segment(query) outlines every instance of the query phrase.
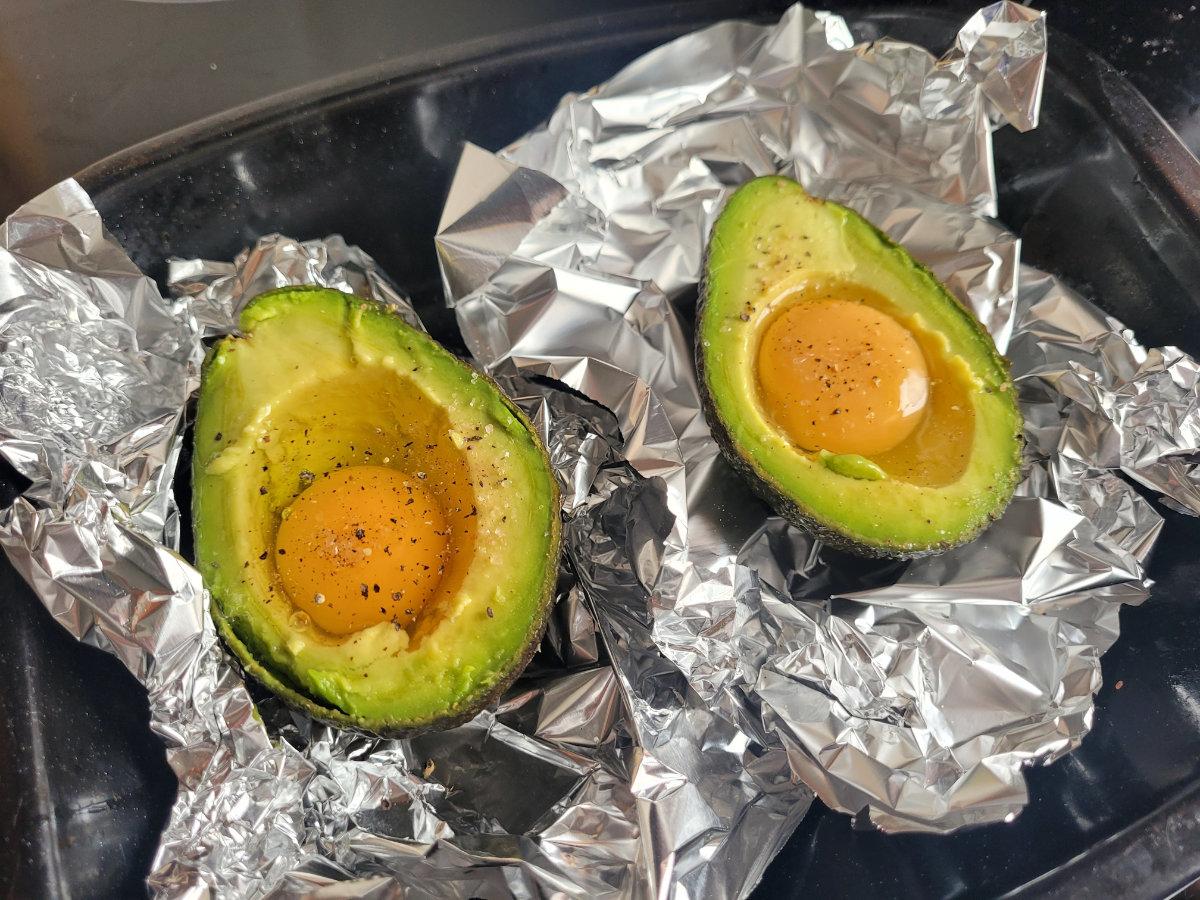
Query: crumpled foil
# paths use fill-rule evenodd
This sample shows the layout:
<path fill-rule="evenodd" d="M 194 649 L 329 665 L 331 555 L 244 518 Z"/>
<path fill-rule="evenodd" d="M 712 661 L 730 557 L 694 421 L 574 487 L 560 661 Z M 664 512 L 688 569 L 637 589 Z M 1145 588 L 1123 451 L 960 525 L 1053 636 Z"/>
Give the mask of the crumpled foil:
<path fill-rule="evenodd" d="M 233 330 L 241 311 L 248 302 L 260 293 L 277 288 L 295 285 L 315 285 L 371 297 L 396 309 L 408 324 L 423 329 L 423 325 L 407 297 L 362 249 L 346 243 L 340 235 L 331 235 L 322 240 L 296 241 L 280 235 L 269 235 L 241 253 L 231 263 L 203 260 L 168 259 L 168 281 L 173 297 L 189 299 L 188 310 L 199 325 L 204 338 L 218 337 Z"/>
<path fill-rule="evenodd" d="M 215 636 L 200 576 L 179 554 L 180 524 L 171 489 L 189 397 L 197 387 L 204 337 L 230 332 L 243 303 L 262 290 L 289 284 L 321 284 L 369 295 L 416 321 L 412 306 L 366 254 L 335 236 L 306 243 L 270 234 L 229 264 L 171 260 L 174 301 L 165 300 L 108 235 L 88 197 L 75 182 L 65 182 L 18 210 L 0 233 L 0 294 L 5 312 L 0 328 L 0 450 L 34 484 L 0 519 L 0 543 L 52 613 L 77 637 L 116 654 L 148 688 L 154 730 L 163 740 L 181 787 L 150 874 L 149 884 L 160 897 L 298 895 L 322 889 L 322 896 L 361 896 L 389 884 L 414 897 L 540 896 L 615 897 L 647 895 L 654 872 L 644 859 L 639 790 L 629 778 L 636 751 L 619 674 L 608 662 L 592 611 L 569 567 L 562 574 L 559 597 L 544 647 L 502 703 L 458 729 L 409 740 L 382 740 L 317 724 L 247 684 Z M 603 466 L 616 465 L 617 435 L 608 411 L 560 390 L 509 379 L 505 386 L 532 414 L 566 486 L 569 507 L 584 504 Z M 794 805 L 768 800 L 743 821 L 717 809 L 709 836 L 692 835 L 714 855 L 728 855 L 737 885 L 757 878 L 773 850 L 728 837 L 795 812 Z M 754 777 L 732 762 L 706 780 L 714 792 L 761 792 Z M 707 890 L 705 871 L 670 876 Z M 705 733 L 718 744 L 731 729 L 716 719 Z"/>
<path fill-rule="evenodd" d="M 942 831 L 1015 815 L 1026 798 L 1019 766 L 1067 753 L 1089 728 L 1101 654 L 1116 639 L 1118 607 L 1146 598 L 1145 562 L 1163 521 L 1121 474 L 1168 495 L 1171 507 L 1198 513 L 1196 362 L 1176 349 L 1144 350 L 1128 331 L 1051 277 L 1020 266 L 1017 239 L 981 216 L 995 210 L 988 134 L 995 124 L 1036 125 L 1046 42 L 1039 14 L 1006 2 L 976 14 L 942 61 L 899 41 L 855 46 L 842 19 L 793 7 L 775 27 L 728 22 L 677 40 L 636 61 L 599 89 L 566 97 L 547 125 L 498 156 L 466 149 L 437 239 L 446 287 L 471 352 L 533 416 L 564 489 L 566 557 L 554 619 L 541 652 L 502 703 L 460 728 L 411 740 L 381 740 L 316 724 L 248 686 L 215 637 L 199 575 L 178 553 L 181 520 L 171 489 L 205 338 L 229 331 L 243 301 L 269 286 L 312 282 L 352 290 L 415 313 L 368 256 L 335 237 L 302 243 L 273 234 L 230 263 L 171 261 L 172 300 L 164 299 L 112 240 L 80 186 L 66 181 L 16 212 L 0 233 L 0 450 L 33 484 L 0 519 L 0 543 L 53 615 L 78 638 L 115 653 L 148 688 L 152 721 L 181 784 L 149 881 L 159 896 L 743 896 L 817 795 L 834 808 L 868 812 L 882 828 Z M 858 209 L 932 267 L 1009 349 L 1029 428 L 1028 474 L 1007 515 L 971 546 L 909 565 L 867 563 L 831 553 L 757 504 L 716 452 L 700 414 L 687 333 L 705 236 L 725 196 L 749 176 L 779 171 Z"/>
<path fill-rule="evenodd" d="M 1196 363 L 1175 348 L 1146 351 L 1121 325 L 1047 275 L 1020 266 L 1018 239 L 988 218 L 997 208 L 989 135 L 1001 123 L 1028 130 L 1037 123 L 1047 47 L 1041 13 L 1000 2 L 974 15 L 943 59 L 895 40 L 856 46 L 843 20 L 795 6 L 773 27 L 725 22 L 656 49 L 590 92 L 566 95 L 545 125 L 497 154 L 465 148 L 437 235 L 444 282 L 472 356 L 492 373 L 552 376 L 608 407 L 617 418 L 640 512 L 623 520 L 594 516 L 585 535 L 568 530 L 568 540 L 596 547 L 598 537 L 632 543 L 653 647 L 705 702 L 765 750 L 783 746 L 793 774 L 833 808 L 866 813 L 883 830 L 946 831 L 1014 817 L 1028 799 L 1021 766 L 1055 759 L 1076 746 L 1090 727 L 1103 653 L 1117 637 L 1119 607 L 1144 601 L 1150 586 L 1143 569 L 1163 520 L 1121 474 L 1166 495 L 1165 505 L 1198 512 Z M 794 176 L 813 193 L 851 206 L 925 262 L 980 319 L 1011 358 L 1030 432 L 1026 479 L 1006 515 L 971 546 L 912 564 L 870 563 L 831 552 L 762 507 L 719 457 L 701 413 L 689 338 L 707 233 L 728 194 L 750 177 L 776 173 Z M 629 592 L 600 557 L 579 553 L 576 567 L 586 596 L 601 604 Z M 661 536 L 639 533 L 660 520 Z"/>

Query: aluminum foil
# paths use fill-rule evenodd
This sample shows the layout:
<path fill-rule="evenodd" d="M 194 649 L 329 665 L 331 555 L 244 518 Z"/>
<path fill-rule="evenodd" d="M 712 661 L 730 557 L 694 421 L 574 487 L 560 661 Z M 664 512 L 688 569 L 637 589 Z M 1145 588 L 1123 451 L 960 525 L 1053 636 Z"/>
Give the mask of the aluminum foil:
<path fill-rule="evenodd" d="M 197 386 L 204 337 L 229 332 L 244 300 L 271 286 L 314 283 L 358 291 L 416 317 L 409 302 L 364 253 L 335 236 L 303 243 L 271 234 L 230 263 L 171 260 L 172 302 L 125 257 L 78 184 L 67 181 L 21 208 L 0 233 L 0 292 L 5 312 L 0 328 L 0 449 L 34 484 L 0 519 L 0 543 L 49 609 L 76 637 L 115 653 L 148 688 L 153 725 L 181 784 L 148 881 L 164 897 L 296 895 L 323 888 L 324 896 L 360 896 L 385 883 L 418 897 L 639 896 L 647 894 L 655 870 L 645 861 L 637 791 L 629 776 L 637 754 L 618 672 L 608 663 L 592 613 L 568 567 L 546 644 L 503 702 L 461 728 L 408 741 L 382 740 L 318 725 L 247 684 L 216 638 L 199 574 L 177 554 L 180 522 L 170 493 L 189 397 Z M 507 387 L 533 414 L 568 490 L 567 509 L 583 506 L 603 466 L 615 465 L 616 438 L 609 412 L 559 390 L 510 380 Z M 743 824 L 717 808 L 713 837 L 698 842 L 723 854 L 726 836 L 779 813 L 769 801 Z M 735 885 L 753 880 L 770 857 L 769 848 L 740 846 L 729 866 Z M 756 790 L 753 777 L 731 764 L 708 779 L 715 788 Z M 728 726 L 717 722 L 707 733 L 717 743 Z M 674 878 L 703 883 L 704 872 Z"/>
<path fill-rule="evenodd" d="M 254 247 L 245 249 L 232 262 L 168 259 L 168 282 L 173 297 L 188 299 L 187 310 L 200 326 L 203 338 L 220 336 L 232 331 L 243 307 L 258 294 L 276 288 L 297 285 L 317 285 L 373 298 L 396 309 L 409 324 L 419 328 L 423 325 L 407 297 L 362 249 L 346 243 L 340 235 L 331 235 L 321 240 L 298 241 L 274 233 L 260 239 Z"/>
<path fill-rule="evenodd" d="M 1019 265 L 1019 241 L 996 223 L 990 133 L 1004 122 L 1025 130 L 1037 124 L 1047 42 L 1041 14 L 1009 2 L 981 9 L 940 61 L 916 46 L 888 40 L 857 46 L 842 19 L 793 6 L 776 26 L 723 23 L 651 51 L 596 89 L 566 96 L 544 126 L 495 155 L 468 146 L 454 180 L 437 237 L 445 284 L 472 355 L 492 373 L 553 376 L 613 410 L 624 439 L 639 511 L 623 519 L 601 516 L 569 532 L 584 593 L 602 607 L 630 591 L 588 547 L 631 542 L 653 647 L 707 704 L 764 749 L 784 748 L 793 774 L 836 810 L 863 812 L 882 829 L 940 832 L 1013 817 L 1027 801 L 1022 765 L 1053 760 L 1077 745 L 1090 726 L 1102 652 L 1117 638 L 1119 606 L 1140 603 L 1149 591 L 1144 565 L 1163 520 L 1122 475 L 1165 494 L 1172 509 L 1195 505 L 1196 363 L 1175 348 L 1145 351 L 1123 327 L 1050 277 Z M 856 208 L 934 270 L 1010 353 L 1030 431 L 1027 477 L 1007 514 L 972 545 L 915 564 L 870 564 L 830 552 L 753 500 L 716 452 L 700 410 L 688 335 L 707 232 L 729 193 L 748 178 L 772 172 L 794 176 L 812 192 Z"/>
<path fill-rule="evenodd" d="M 498 156 L 467 148 L 437 239 L 446 286 L 471 352 L 535 418 L 564 489 L 567 554 L 555 616 L 540 654 L 503 702 L 461 728 L 408 741 L 380 740 L 315 724 L 247 685 L 215 637 L 199 575 L 178 553 L 181 519 L 170 491 L 205 338 L 228 331 L 243 301 L 267 286 L 318 282 L 376 297 L 414 316 L 408 301 L 364 253 L 335 237 L 301 243 L 273 234 L 231 262 L 171 261 L 172 299 L 163 298 L 112 240 L 79 185 L 67 181 L 17 211 L 0 234 L 0 450 L 33 484 L 0 519 L 0 543 L 54 616 L 77 637 L 115 653 L 148 688 L 152 721 L 181 784 L 149 881 L 159 896 L 738 896 L 746 893 L 808 807 L 813 790 L 835 809 L 867 810 L 882 828 L 941 830 L 1013 816 L 1026 799 L 1019 766 L 1067 753 L 1089 728 L 1101 654 L 1116 638 L 1118 607 L 1146 598 L 1145 562 L 1163 521 L 1123 476 L 1165 493 L 1173 507 L 1198 512 L 1196 363 L 1175 349 L 1144 350 L 1125 329 L 1048 276 L 1019 267 L 1019 242 L 981 215 L 995 210 L 988 136 L 995 124 L 1036 125 L 1046 41 L 1040 15 L 1006 2 L 979 12 L 943 59 L 899 41 L 855 46 L 842 19 L 793 7 L 776 26 L 725 23 L 660 47 L 586 95 L 566 97 L 547 125 Z M 857 208 L 928 262 L 1009 349 L 1029 426 L 1028 476 L 1007 515 L 972 546 L 908 566 L 870 564 L 832 554 L 752 500 L 715 450 L 699 410 L 687 331 L 704 238 L 725 196 L 746 177 L 778 170 Z"/>

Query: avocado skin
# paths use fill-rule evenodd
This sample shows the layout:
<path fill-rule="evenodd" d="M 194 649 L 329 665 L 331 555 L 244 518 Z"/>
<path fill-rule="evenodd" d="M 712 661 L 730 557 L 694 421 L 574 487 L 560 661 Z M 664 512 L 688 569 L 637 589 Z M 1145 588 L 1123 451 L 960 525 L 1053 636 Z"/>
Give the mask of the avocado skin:
<path fill-rule="evenodd" d="M 780 489 L 741 453 L 727 427 L 718 414 L 709 385 L 710 373 L 707 366 L 700 323 L 709 300 L 709 278 L 712 246 L 711 233 L 702 261 L 695 318 L 696 323 L 693 344 L 702 410 L 714 439 L 726 460 L 760 498 L 790 524 L 806 531 L 831 548 L 864 558 L 907 560 L 933 556 L 972 541 L 1003 515 L 1020 479 L 1022 453 L 1026 440 L 1021 429 L 1015 433 L 1016 452 L 1005 483 L 995 485 L 1002 498 L 985 518 L 972 529 L 961 533 L 953 539 L 920 548 L 891 547 L 857 541 L 807 512 L 804 506 Z M 982 329 L 969 310 L 942 285 L 935 274 L 869 221 L 849 211 L 888 248 L 900 251 L 912 267 L 940 286 L 963 317 Z M 990 354 L 1003 370 L 1011 391 L 1011 363 L 993 347 Z M 777 176 L 762 176 L 747 183 L 771 180 L 792 180 Z M 809 201 L 824 205 L 832 202 L 809 195 Z M 720 218 L 720 213 L 714 222 L 713 233 Z"/>
<path fill-rule="evenodd" d="M 291 707 L 306 714 L 318 722 L 370 736 L 405 738 L 453 728 L 468 722 L 482 711 L 498 702 L 522 673 L 541 644 L 553 607 L 562 549 L 562 524 L 560 514 L 550 516 L 549 546 L 553 549 L 538 590 L 536 617 L 532 620 L 521 654 L 510 663 L 504 674 L 486 690 L 461 701 L 442 715 L 415 723 L 353 715 L 321 701 L 261 662 L 251 645 L 237 633 L 215 594 L 211 597 L 210 612 L 218 633 L 234 657 L 243 673 L 252 677 Z M 528 416 L 507 396 L 493 378 L 470 367 L 424 333 L 411 328 L 396 311 L 379 302 L 349 294 L 355 305 L 368 305 L 394 317 L 398 326 L 412 331 L 418 340 L 426 341 L 456 361 L 465 377 L 474 377 L 490 386 L 513 415 L 525 428 L 548 470 L 553 471 L 548 453 Z M 283 294 L 328 293 L 334 290 L 315 286 L 275 288 L 256 296 L 244 307 L 242 315 L 261 303 Z M 237 332 L 221 340 L 207 355 L 201 369 L 201 403 L 209 380 L 205 378 L 217 354 L 217 348 L 241 334 Z M 191 477 L 194 497 L 201 469 L 201 454 L 193 454 Z M 551 479 L 551 508 L 556 511 L 562 507 L 557 480 Z"/>

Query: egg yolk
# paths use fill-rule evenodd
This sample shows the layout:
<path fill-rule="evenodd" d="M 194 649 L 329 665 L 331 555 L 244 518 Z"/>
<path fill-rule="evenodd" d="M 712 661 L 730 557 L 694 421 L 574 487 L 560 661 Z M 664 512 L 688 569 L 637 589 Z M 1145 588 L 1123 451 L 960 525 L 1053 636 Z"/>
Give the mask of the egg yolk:
<path fill-rule="evenodd" d="M 442 507 L 420 479 L 384 466 L 365 465 L 334 470 L 305 489 L 284 513 L 276 537 L 276 569 L 292 603 L 322 629 L 333 634 L 346 634 L 389 620 L 400 629 L 411 624 L 434 593 L 445 570 L 449 532 Z"/>
<path fill-rule="evenodd" d="M 865 303 L 841 299 L 795 301 L 774 317 L 765 329 L 757 355 L 757 377 L 761 401 L 766 412 L 794 443 L 805 450 L 868 456 L 885 452 L 903 442 L 917 427 L 928 402 L 930 381 L 925 359 L 914 335 L 892 316 Z"/>

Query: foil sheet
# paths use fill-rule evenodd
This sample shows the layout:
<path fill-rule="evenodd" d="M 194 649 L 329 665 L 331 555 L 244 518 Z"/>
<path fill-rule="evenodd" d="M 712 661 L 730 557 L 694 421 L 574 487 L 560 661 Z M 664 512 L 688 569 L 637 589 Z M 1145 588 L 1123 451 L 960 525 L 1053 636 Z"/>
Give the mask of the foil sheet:
<path fill-rule="evenodd" d="M 1041 15 L 1004 2 L 973 16 L 945 58 L 894 40 L 856 46 L 841 18 L 794 7 L 773 27 L 726 22 L 660 47 L 586 95 L 568 95 L 544 128 L 497 155 L 466 149 L 437 239 L 446 289 L 472 353 L 530 413 L 545 438 L 564 491 L 567 555 L 554 619 L 541 652 L 504 701 L 461 728 L 408 741 L 380 740 L 315 724 L 247 685 L 215 637 L 199 575 L 179 554 L 180 515 L 170 491 L 205 339 L 229 330 L 243 301 L 265 287 L 317 282 L 377 297 L 414 317 L 411 305 L 365 254 L 335 237 L 302 243 L 273 234 L 231 262 L 171 261 L 172 299 L 164 298 L 119 249 L 79 185 L 67 181 L 18 210 L 0 234 L 0 450 L 32 483 L 0 520 L 0 543 L 53 615 L 78 638 L 115 653 L 143 683 L 180 790 L 149 879 L 158 896 L 738 896 L 746 894 L 817 794 L 833 808 L 868 812 L 881 828 L 941 831 L 1014 816 L 1026 798 L 1020 765 L 1067 753 L 1089 728 L 1101 654 L 1116 639 L 1118 607 L 1146 598 L 1145 563 L 1163 521 L 1126 478 L 1165 493 L 1172 508 L 1196 512 L 1196 362 L 1175 349 L 1145 350 L 1127 330 L 1047 275 L 1019 267 L 1019 242 L 995 223 L 989 132 L 1000 123 L 1035 126 L 1046 53 Z M 860 210 L 934 268 L 1009 349 L 1029 428 L 1028 474 L 1008 514 L 973 545 L 911 566 L 865 564 L 829 552 L 752 501 L 715 451 L 700 413 L 687 335 L 705 235 L 726 195 L 745 178 L 779 170 Z"/>
<path fill-rule="evenodd" d="M 0 542 L 47 607 L 76 637 L 115 653 L 146 686 L 155 730 L 181 785 L 148 880 L 158 896 L 357 896 L 387 885 L 416 897 L 538 896 L 619 897 L 647 895 L 651 878 L 630 770 L 637 752 L 618 673 L 609 663 L 592 610 L 569 567 L 563 570 L 555 612 L 544 648 L 501 704 L 460 728 L 407 741 L 378 739 L 314 723 L 246 682 L 215 636 L 200 575 L 177 553 L 181 528 L 171 492 L 189 397 L 197 387 L 204 338 L 230 332 L 244 302 L 264 289 L 291 284 L 320 284 L 369 295 L 417 321 L 411 304 L 365 253 L 336 236 L 305 242 L 270 234 L 231 263 L 171 260 L 172 299 L 165 299 L 121 251 L 80 186 L 67 181 L 18 210 L 0 233 L 0 290 L 6 312 L 0 330 L 0 450 L 33 484 L 0 519 Z M 615 464 L 618 443 L 609 412 L 560 390 L 509 380 L 507 388 L 533 415 L 566 486 L 566 509 L 583 508 L 603 467 Z M 756 878 L 771 852 L 739 845 L 743 857 L 729 863 L 737 884 Z M 711 775 L 711 784 L 749 791 L 757 782 L 740 770 Z M 769 802 L 745 824 L 713 814 L 732 833 L 777 813 Z M 723 853 L 724 833 L 715 829 L 706 846 Z M 728 729 L 720 722 L 706 733 L 716 743 Z"/>
<path fill-rule="evenodd" d="M 544 126 L 496 154 L 468 146 L 460 162 L 437 236 L 444 283 L 472 355 L 491 372 L 554 377 L 608 407 L 617 417 L 640 511 L 624 520 L 601 516 L 567 537 L 576 545 L 639 544 L 637 582 L 651 614 L 645 626 L 659 654 L 711 708 L 767 751 L 783 747 L 792 773 L 835 809 L 863 813 L 884 830 L 944 831 L 1014 817 L 1027 800 L 1022 766 L 1052 760 L 1076 746 L 1090 726 L 1102 654 L 1117 637 L 1119 606 L 1143 602 L 1151 586 L 1143 569 L 1163 520 L 1122 475 L 1161 492 L 1172 509 L 1195 503 L 1196 362 L 1173 348 L 1146 351 L 1123 327 L 1049 276 L 1020 266 L 1020 241 L 993 220 L 996 196 L 989 137 L 997 126 L 1036 127 L 1047 40 L 1040 12 L 1000 2 L 974 15 L 944 57 L 890 39 L 857 46 L 841 18 L 793 6 L 776 26 L 726 22 L 659 47 L 588 93 L 566 95 Z M 911 565 L 867 563 L 830 552 L 759 505 L 717 454 L 700 411 L 689 336 L 707 232 L 729 193 L 750 177 L 776 172 L 798 178 L 812 193 L 850 205 L 924 261 L 980 319 L 1011 358 L 1030 429 L 1025 481 L 1006 515 L 976 543 Z M 580 552 L 576 564 L 585 594 L 600 605 L 629 592 L 596 556 Z"/>

